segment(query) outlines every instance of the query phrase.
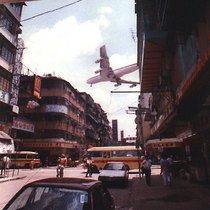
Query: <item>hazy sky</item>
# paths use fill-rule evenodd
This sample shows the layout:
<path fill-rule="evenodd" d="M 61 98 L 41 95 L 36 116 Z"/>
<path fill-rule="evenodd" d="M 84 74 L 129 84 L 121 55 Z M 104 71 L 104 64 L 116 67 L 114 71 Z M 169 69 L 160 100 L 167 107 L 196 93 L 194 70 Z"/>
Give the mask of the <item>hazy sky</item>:
<path fill-rule="evenodd" d="M 137 51 L 136 43 L 132 38 L 132 31 L 136 32 L 136 16 L 134 6 L 134 0 L 84 0 L 73 5 L 32 19 L 27 21 L 23 21 L 24 20 L 38 14 L 61 7 L 75 1 L 73 0 L 41 0 L 34 2 L 27 2 L 27 6 L 24 7 L 22 16 L 22 37 L 25 43 L 24 57 L 23 62 L 27 67 L 35 73 L 42 76 L 45 73 L 51 73 L 64 79 L 71 83 L 74 88 L 80 91 L 84 91 L 91 95 L 95 102 L 100 104 L 104 110 L 108 115 L 109 120 L 118 119 L 118 131 L 124 130 L 125 137 L 136 135 L 136 124 L 134 123 L 135 115 L 128 115 L 125 111 L 130 106 L 137 106 L 138 102 L 138 94 L 131 93 L 127 94 L 111 94 L 110 91 L 116 90 L 120 91 L 125 90 L 140 90 L 139 86 L 131 89 L 128 84 L 124 84 L 116 88 L 113 83 L 108 82 L 95 84 L 91 87 L 85 81 L 96 74 L 93 72 L 99 69 L 99 65 L 93 62 L 98 59 L 100 46 L 105 44 L 110 61 L 111 67 L 114 69 L 137 62 Z M 136 72 L 124 76 L 123 79 L 139 81 L 138 69 Z"/>

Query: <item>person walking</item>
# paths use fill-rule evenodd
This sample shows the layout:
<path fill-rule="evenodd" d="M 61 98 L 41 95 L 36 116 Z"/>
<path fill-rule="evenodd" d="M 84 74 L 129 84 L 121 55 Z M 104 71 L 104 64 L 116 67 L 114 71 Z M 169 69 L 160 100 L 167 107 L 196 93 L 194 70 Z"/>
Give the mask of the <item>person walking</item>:
<path fill-rule="evenodd" d="M 160 174 L 161 174 L 163 178 L 163 182 L 164 186 L 168 186 L 167 185 L 171 186 L 171 169 L 169 160 L 167 160 L 167 158 L 165 154 L 163 154 L 161 159 L 160 162 L 161 170 Z"/>
<path fill-rule="evenodd" d="M 2 158 L 2 166 L 1 171 L 1 175 L 3 175 L 3 171 L 5 176 L 6 174 L 6 170 L 10 168 L 10 164 L 11 162 L 10 158 L 6 155 Z"/>
<path fill-rule="evenodd" d="M 146 183 L 149 187 L 151 184 L 151 171 L 152 161 L 148 158 L 150 157 L 146 156 L 144 162 L 143 160 L 144 170 L 146 181 Z"/>
<path fill-rule="evenodd" d="M 87 166 L 86 164 L 87 168 L 86 177 L 88 177 L 88 173 L 91 178 L 92 174 L 92 161 L 90 157 L 88 157 L 87 162 Z"/>

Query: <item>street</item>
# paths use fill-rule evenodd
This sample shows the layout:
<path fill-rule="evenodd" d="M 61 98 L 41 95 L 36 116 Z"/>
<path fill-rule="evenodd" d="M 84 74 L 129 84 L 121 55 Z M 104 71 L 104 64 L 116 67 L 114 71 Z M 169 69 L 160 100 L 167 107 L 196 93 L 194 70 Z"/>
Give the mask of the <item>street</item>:
<path fill-rule="evenodd" d="M 210 210 L 210 203 L 209 199 L 210 195 L 210 191 L 208 187 L 200 184 L 194 184 L 180 178 L 172 179 L 172 187 L 167 187 L 163 186 L 162 177 L 158 174 L 160 174 L 160 167 L 161 166 L 157 165 L 152 166 L 151 186 L 147 186 L 145 181 L 145 177 L 139 179 L 138 170 L 130 171 L 129 178 L 129 182 L 127 187 L 125 188 L 116 185 L 108 186 L 108 189 L 115 201 L 115 206 L 116 210 L 163 210 L 178 210 L 176 209 L 183 210 L 201 210 Z M 12 180 L 3 182 L 3 177 L 0 181 L 1 200 L 0 201 L 0 208 L 1 210 L 11 197 L 24 185 L 35 180 L 50 177 L 56 177 L 56 167 L 48 167 L 46 168 L 40 168 L 31 170 L 29 169 L 22 169 L 19 171 L 19 175 L 15 174 L 13 178 L 18 177 L 19 179 Z M 85 172 L 87 171 L 80 166 L 77 167 L 65 168 L 64 177 L 76 177 L 85 178 Z M 98 174 L 93 174 L 92 178 L 86 178 L 98 180 Z M 12 178 L 12 171 L 11 169 L 9 177 Z"/>
<path fill-rule="evenodd" d="M 8 201 L 20 188 L 26 184 L 39 179 L 51 177 L 55 177 L 56 175 L 56 167 L 49 167 L 47 168 L 40 168 L 31 170 L 29 169 L 20 169 L 19 174 L 20 177 L 25 177 L 20 179 L 19 179 L 0 183 L 1 200 L 0 201 L 0 208 L 1 210 Z M 130 190 L 131 192 L 131 182 L 132 178 L 137 177 L 138 177 L 138 174 L 130 174 L 129 177 L 129 184 L 127 188 L 109 188 L 109 189 L 111 193 L 114 197 L 115 199 L 117 209 L 118 208 L 122 206 L 129 206 L 129 199 L 128 194 Z M 87 171 L 80 166 L 77 167 L 73 167 L 65 168 L 64 175 L 64 177 L 74 177 L 85 178 L 85 172 Z M 98 178 L 98 174 L 93 174 L 91 178 L 97 180 Z M 12 170 L 11 168 L 9 176 L 11 177 L 12 175 Z M 15 171 L 15 175 L 17 175 L 17 171 Z"/>

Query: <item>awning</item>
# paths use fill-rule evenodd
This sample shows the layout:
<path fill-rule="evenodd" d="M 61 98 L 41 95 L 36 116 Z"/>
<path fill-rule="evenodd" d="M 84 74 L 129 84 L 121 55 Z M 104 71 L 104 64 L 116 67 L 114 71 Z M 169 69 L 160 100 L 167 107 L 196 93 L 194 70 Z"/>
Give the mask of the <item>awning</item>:
<path fill-rule="evenodd" d="M 9 135 L 2 131 L 0 131 L 0 139 L 9 140 L 13 140 Z"/>
<path fill-rule="evenodd" d="M 165 42 L 165 38 L 167 34 L 166 32 L 152 31 L 145 33 L 145 41 L 144 54 L 143 63 L 141 87 L 141 92 L 146 92 L 151 93 L 153 89 L 153 87 L 157 85 L 159 74 L 160 76 L 160 72 L 162 61 L 162 53 L 164 48 Z"/>

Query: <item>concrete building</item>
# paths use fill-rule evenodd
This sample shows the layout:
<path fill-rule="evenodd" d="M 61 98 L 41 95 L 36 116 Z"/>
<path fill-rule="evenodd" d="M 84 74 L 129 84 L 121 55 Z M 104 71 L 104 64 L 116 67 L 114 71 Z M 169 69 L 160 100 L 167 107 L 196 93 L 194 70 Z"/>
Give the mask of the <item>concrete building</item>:
<path fill-rule="evenodd" d="M 20 48 L 19 49 L 19 45 L 21 41 L 19 41 L 18 36 L 21 32 L 21 26 L 20 21 L 22 9 L 24 3 L 19 3 L 11 4 L 1 4 L 0 7 L 0 130 L 12 136 L 12 128 L 13 116 L 18 113 L 17 101 L 18 93 L 18 88 L 16 88 L 14 78 L 18 81 L 17 74 L 19 70 L 19 62 L 17 62 L 21 60 L 21 54 L 17 56 L 17 52 Z"/>
<path fill-rule="evenodd" d="M 136 112 L 136 116 L 135 123 L 138 125 L 136 126 L 137 132 L 137 144 L 143 148 L 144 148 L 144 145 L 149 138 L 150 136 L 150 125 L 152 120 L 152 116 L 153 117 L 155 116 L 151 114 L 150 109 L 151 94 L 149 93 L 143 93 L 139 95 L 139 100 L 138 109 Z"/>
<path fill-rule="evenodd" d="M 81 93 L 82 95 L 85 99 L 86 104 L 85 109 L 86 121 L 86 125 L 85 136 L 86 140 L 85 145 L 86 143 L 86 148 L 88 148 L 92 146 L 98 146 L 109 145 L 111 142 L 111 128 L 109 124 L 109 121 L 106 114 L 99 104 L 95 103 L 93 99 L 89 94 L 85 93 Z"/>
<path fill-rule="evenodd" d="M 34 88 L 34 76 L 22 76 L 21 81 L 19 99 L 20 113 L 21 117 L 29 120 L 34 123 L 34 132 L 26 132 L 19 130 L 17 132 L 17 138 L 21 139 L 21 150 L 30 150 L 39 152 L 42 161 L 48 158 L 49 163 L 54 163 L 62 153 L 74 159 L 78 159 L 80 148 L 85 142 L 85 100 L 81 95 L 79 91 L 72 87 L 70 83 L 60 78 L 54 77 L 51 75 L 46 75 L 45 77 L 41 77 L 41 84 L 40 99 L 35 99 L 32 93 Z M 37 103 L 37 106 L 31 107 L 29 102 Z"/>
<path fill-rule="evenodd" d="M 207 182 L 210 178 L 210 157 L 209 153 L 210 149 L 210 87 L 209 83 L 210 75 L 209 59 L 210 57 L 210 3 L 206 0 L 180 0 L 176 1 L 172 0 L 167 1 L 163 0 L 156 1 L 154 0 L 136 0 L 137 25 L 138 47 L 138 63 L 140 70 L 140 74 L 141 92 L 152 93 L 152 103 L 151 112 L 157 112 L 156 118 L 152 118 L 150 133 L 150 137 L 159 139 L 166 138 L 180 138 L 184 141 L 188 164 L 188 171 L 191 175 L 191 180 L 202 182 Z"/>

